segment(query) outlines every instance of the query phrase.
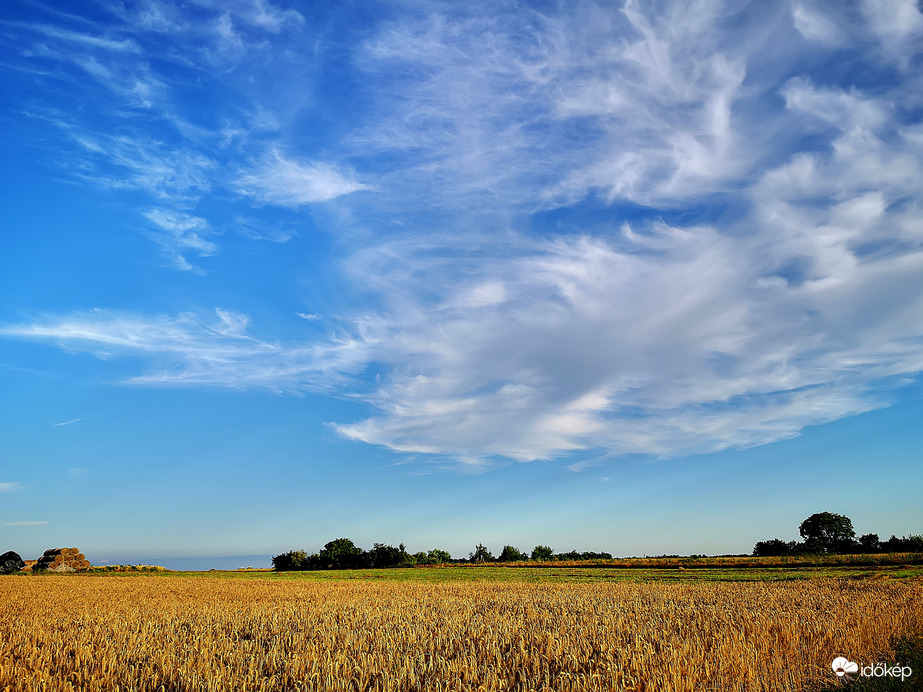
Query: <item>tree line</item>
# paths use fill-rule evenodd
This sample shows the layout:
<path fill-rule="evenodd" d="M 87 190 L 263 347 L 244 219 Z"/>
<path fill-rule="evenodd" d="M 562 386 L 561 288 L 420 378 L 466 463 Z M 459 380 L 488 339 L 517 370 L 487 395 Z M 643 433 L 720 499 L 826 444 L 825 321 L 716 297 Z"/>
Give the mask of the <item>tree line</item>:
<path fill-rule="evenodd" d="M 467 558 L 455 559 L 449 552 L 437 548 L 410 554 L 403 543 L 397 547 L 376 542 L 370 550 L 364 550 L 347 538 L 339 538 L 325 544 L 323 548 L 317 552 L 310 554 L 303 550 L 294 550 L 272 557 L 272 566 L 277 571 L 295 571 L 340 569 L 403 567 L 457 563 L 475 563 L 535 561 L 550 561 L 612 559 L 612 555 L 605 552 L 581 552 L 575 551 L 556 553 L 550 546 L 536 545 L 530 554 L 510 545 L 505 546 L 496 558 L 487 547 L 479 543 Z"/>
<path fill-rule="evenodd" d="M 856 554 L 906 552 L 923 552 L 923 535 L 912 535 L 899 538 L 893 534 L 888 540 L 881 541 L 878 534 L 870 533 L 857 537 L 850 518 L 842 515 L 828 512 L 814 513 L 800 524 L 799 531 L 803 541 L 784 541 L 778 538 L 756 542 L 752 555 L 759 557 L 811 554 Z"/>
<path fill-rule="evenodd" d="M 272 565 L 276 571 L 292 571 L 403 567 L 457 563 L 504 563 L 530 561 L 556 561 L 611 560 L 613 555 L 607 552 L 579 552 L 575 550 L 557 553 L 548 545 L 536 545 L 529 553 L 510 545 L 505 545 L 496 557 L 480 542 L 466 558 L 455 559 L 449 552 L 438 548 L 409 554 L 402 542 L 398 547 L 376 542 L 371 549 L 365 551 L 348 538 L 338 538 L 325 544 L 321 550 L 310 554 L 303 550 L 294 550 L 272 557 Z M 842 554 L 904 552 L 923 553 L 923 535 L 912 535 L 899 538 L 893 535 L 882 542 L 877 534 L 871 533 L 857 536 L 849 517 L 828 512 L 812 514 L 799 525 L 802 542 L 786 541 L 776 538 L 755 543 L 752 555 L 758 557 L 811 554 Z"/>

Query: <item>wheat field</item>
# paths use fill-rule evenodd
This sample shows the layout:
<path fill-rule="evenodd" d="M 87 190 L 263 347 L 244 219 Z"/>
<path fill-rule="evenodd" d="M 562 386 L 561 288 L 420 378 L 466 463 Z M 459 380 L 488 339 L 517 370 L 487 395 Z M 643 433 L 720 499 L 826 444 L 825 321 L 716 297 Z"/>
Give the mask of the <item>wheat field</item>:
<path fill-rule="evenodd" d="M 830 579 L 767 583 L 637 583 L 539 584 L 460 582 L 428 584 L 382 581 L 294 581 L 194 578 L 45 576 L 0 578 L 0 690 L 460 690 L 604 690 L 661 691 L 810 690 L 835 681 L 829 663 L 839 654 L 864 663 L 880 660 L 888 653 L 891 637 L 923 632 L 923 584 L 919 581 Z"/>

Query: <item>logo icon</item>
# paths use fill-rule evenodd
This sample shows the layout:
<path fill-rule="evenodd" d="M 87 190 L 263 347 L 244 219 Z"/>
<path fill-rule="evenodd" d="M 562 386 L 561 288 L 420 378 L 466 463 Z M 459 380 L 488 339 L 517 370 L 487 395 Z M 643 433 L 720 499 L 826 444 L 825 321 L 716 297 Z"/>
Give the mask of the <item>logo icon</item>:
<path fill-rule="evenodd" d="M 847 673 L 855 673 L 859 671 L 859 668 L 857 663 L 849 661 L 847 658 L 841 656 L 834 659 L 832 663 L 832 668 L 836 675 L 840 677 L 844 676 Z"/>

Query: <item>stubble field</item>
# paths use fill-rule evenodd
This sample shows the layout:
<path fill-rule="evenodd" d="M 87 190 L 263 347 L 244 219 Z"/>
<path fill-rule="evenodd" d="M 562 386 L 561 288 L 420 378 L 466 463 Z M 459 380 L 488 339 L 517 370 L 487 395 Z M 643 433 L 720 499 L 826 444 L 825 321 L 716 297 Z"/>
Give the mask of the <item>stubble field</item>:
<path fill-rule="evenodd" d="M 788 581 L 676 582 L 597 581 L 593 583 L 456 580 L 433 581 L 274 579 L 253 574 L 247 578 L 65 575 L 0 578 L 0 690 L 571 690 L 706 691 L 819 689 L 836 681 L 829 664 L 839 654 L 868 664 L 888 657 L 895 638 L 923 632 L 923 583 L 917 578 L 820 578 Z"/>

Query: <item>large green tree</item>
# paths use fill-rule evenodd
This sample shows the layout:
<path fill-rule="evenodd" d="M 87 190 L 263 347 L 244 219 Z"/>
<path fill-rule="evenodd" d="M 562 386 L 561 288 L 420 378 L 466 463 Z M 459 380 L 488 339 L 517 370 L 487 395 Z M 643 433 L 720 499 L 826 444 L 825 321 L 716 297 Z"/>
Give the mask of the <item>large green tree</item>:
<path fill-rule="evenodd" d="M 812 515 L 803 521 L 799 527 L 799 531 L 805 542 L 805 550 L 809 552 L 838 553 L 851 551 L 855 544 L 855 532 L 850 519 L 843 515 L 827 512 L 821 512 Z"/>
<path fill-rule="evenodd" d="M 319 553 L 319 560 L 322 566 L 331 569 L 349 569 L 366 566 L 363 564 L 365 555 L 364 551 L 347 538 L 339 538 L 327 543 Z"/>

